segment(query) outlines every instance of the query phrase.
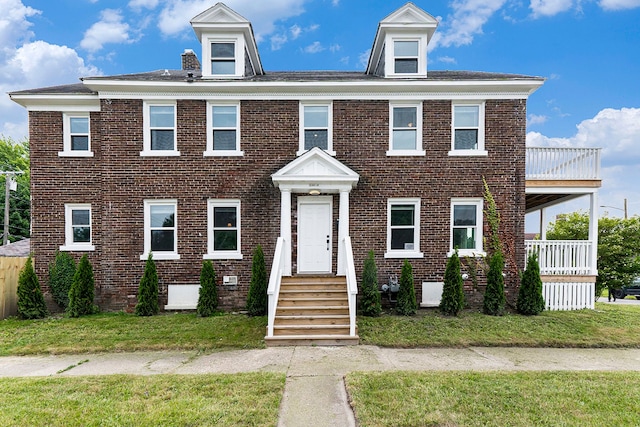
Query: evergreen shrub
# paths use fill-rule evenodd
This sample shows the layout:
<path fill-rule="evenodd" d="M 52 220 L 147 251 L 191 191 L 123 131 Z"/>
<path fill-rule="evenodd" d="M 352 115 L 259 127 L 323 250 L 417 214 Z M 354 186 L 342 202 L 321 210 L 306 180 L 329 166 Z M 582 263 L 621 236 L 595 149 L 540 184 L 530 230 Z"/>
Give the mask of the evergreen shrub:
<path fill-rule="evenodd" d="M 375 262 L 374 251 L 370 250 L 364 262 L 361 287 L 360 310 L 361 314 L 365 316 L 376 317 L 380 315 L 382 311 L 381 296 L 378 287 L 377 267 Z"/>
<path fill-rule="evenodd" d="M 401 273 L 399 284 L 399 289 L 397 297 L 397 302 L 396 309 L 399 314 L 408 316 L 417 314 L 417 302 L 415 294 L 413 274 L 412 271 L 412 265 L 405 258 Z"/>
<path fill-rule="evenodd" d="M 542 293 L 542 282 L 540 276 L 540 269 L 536 254 L 533 253 L 528 257 L 527 266 L 521 277 L 521 283 L 518 294 L 516 308 L 519 313 L 525 315 L 538 315 L 544 310 L 545 302 Z"/>
<path fill-rule="evenodd" d="M 135 314 L 139 316 L 151 316 L 157 314 L 159 310 L 158 293 L 158 277 L 155 263 L 151 252 L 149 252 L 148 258 L 147 258 L 143 275 L 140 281 L 138 292 L 138 301 L 135 307 Z"/>
<path fill-rule="evenodd" d="M 57 251 L 53 262 L 49 266 L 49 281 L 48 283 L 54 300 L 62 310 L 66 310 L 69 304 L 69 291 L 72 284 L 76 269 L 76 263 L 74 259 L 69 253 Z"/>
<path fill-rule="evenodd" d="M 445 270 L 443 292 L 439 308 L 442 313 L 449 316 L 457 316 L 464 307 L 465 301 L 463 286 L 463 281 L 461 273 L 461 264 L 457 249 L 448 261 Z"/>
<path fill-rule="evenodd" d="M 32 258 L 29 256 L 26 263 L 22 269 L 19 275 L 17 291 L 17 308 L 18 316 L 23 319 L 40 319 L 46 317 L 48 313 L 45 302 L 38 279 L 33 268 Z"/>
<path fill-rule="evenodd" d="M 80 260 L 76 269 L 69 292 L 69 304 L 67 308 L 67 314 L 71 317 L 79 317 L 85 315 L 93 314 L 97 312 L 97 308 L 94 304 L 94 280 L 92 266 L 85 253 Z"/>
<path fill-rule="evenodd" d="M 213 264 L 210 260 L 205 260 L 201 268 L 199 296 L 197 306 L 197 314 L 202 317 L 208 317 L 214 314 L 218 306 L 218 299 L 216 283 L 216 273 Z"/>
<path fill-rule="evenodd" d="M 254 251 L 252 259 L 252 273 L 249 290 L 247 297 L 247 311 L 250 316 L 261 316 L 267 313 L 268 298 L 267 293 L 268 282 L 265 263 L 263 249 L 259 244 Z"/>

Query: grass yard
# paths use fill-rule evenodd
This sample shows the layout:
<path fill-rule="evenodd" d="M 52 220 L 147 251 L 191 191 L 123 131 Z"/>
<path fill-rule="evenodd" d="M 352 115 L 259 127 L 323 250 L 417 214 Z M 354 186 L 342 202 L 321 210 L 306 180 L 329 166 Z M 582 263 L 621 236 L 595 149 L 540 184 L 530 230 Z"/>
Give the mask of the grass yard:
<path fill-rule="evenodd" d="M 116 376 L 65 378 L 18 378 L 0 379 L 2 394 L 0 425 L 21 427 L 26 426 L 162 426 L 276 426 L 280 401 L 284 390 L 285 378 L 284 374 L 264 373 L 182 376 L 169 375 L 147 376 Z"/>
<path fill-rule="evenodd" d="M 383 373 L 351 373 L 346 376 L 347 389 L 360 426 L 365 427 L 388 426 L 562 426 L 640 426 L 640 400 L 630 397 L 640 395 L 640 372 L 548 372 L 472 373 L 447 372 L 429 373 L 407 372 L 387 372 Z"/>

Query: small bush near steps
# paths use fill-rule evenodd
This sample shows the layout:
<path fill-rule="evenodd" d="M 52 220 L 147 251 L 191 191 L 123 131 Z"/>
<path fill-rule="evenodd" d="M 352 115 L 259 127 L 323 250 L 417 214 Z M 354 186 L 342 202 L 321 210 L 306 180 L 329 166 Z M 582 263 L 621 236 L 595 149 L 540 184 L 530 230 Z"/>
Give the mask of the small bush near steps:
<path fill-rule="evenodd" d="M 252 261 L 252 273 L 249 290 L 247 297 L 247 311 L 250 316 L 261 316 L 266 314 L 268 301 L 267 292 L 268 282 L 263 250 L 259 244 L 254 251 Z"/>
<path fill-rule="evenodd" d="M 360 313 L 365 316 L 376 317 L 380 315 L 382 311 L 381 300 L 381 296 L 378 287 L 377 267 L 375 261 L 374 252 L 370 251 L 364 262 L 362 277 L 361 290 L 362 294 L 360 300 Z"/>

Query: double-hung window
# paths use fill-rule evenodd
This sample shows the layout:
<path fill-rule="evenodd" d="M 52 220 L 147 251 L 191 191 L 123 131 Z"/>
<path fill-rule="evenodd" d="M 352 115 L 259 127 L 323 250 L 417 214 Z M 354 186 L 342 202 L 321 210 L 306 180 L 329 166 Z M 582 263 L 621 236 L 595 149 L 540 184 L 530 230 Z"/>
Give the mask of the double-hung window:
<path fill-rule="evenodd" d="M 207 137 L 207 149 L 204 154 L 206 156 L 240 156 L 244 154 L 240 149 L 240 124 L 239 103 L 213 103 L 209 102 L 207 106 L 208 110 L 207 115 L 208 130 Z"/>
<path fill-rule="evenodd" d="M 140 154 L 143 156 L 179 156 L 180 154 L 176 147 L 177 143 L 176 132 L 177 127 L 176 120 L 176 103 L 172 102 L 160 103 L 144 102 L 143 111 L 144 131 L 143 150 Z"/>
<path fill-rule="evenodd" d="M 483 202 L 481 198 L 461 199 L 457 199 L 453 198 L 451 202 L 451 236 L 450 255 L 457 248 L 460 255 L 467 256 L 480 256 L 484 255 L 482 243 L 483 238 L 482 234 L 483 218 L 482 214 L 483 206 Z"/>
<path fill-rule="evenodd" d="M 419 40 L 397 40 L 393 42 L 394 52 L 394 73 L 399 74 L 417 74 L 419 65 Z"/>
<path fill-rule="evenodd" d="M 420 199 L 389 199 L 387 206 L 387 250 L 385 254 L 385 258 L 422 258 L 423 254 L 420 251 Z"/>
<path fill-rule="evenodd" d="M 62 251 L 93 251 L 95 248 L 92 242 L 91 204 L 65 204 L 65 244 L 59 248 Z"/>
<path fill-rule="evenodd" d="M 211 70 L 212 75 L 236 75 L 236 46 L 235 42 L 219 41 L 221 42 L 213 42 L 210 44 Z"/>
<path fill-rule="evenodd" d="M 240 239 L 240 200 L 231 200 L 213 199 L 208 201 L 208 253 L 204 255 L 204 259 L 242 259 Z"/>
<path fill-rule="evenodd" d="M 488 155 L 485 150 L 484 119 L 484 103 L 452 103 L 452 149 L 449 154 L 466 156 L 473 155 Z"/>
<path fill-rule="evenodd" d="M 322 149 L 332 155 L 334 155 L 332 140 L 333 135 L 332 128 L 332 103 L 314 104 L 300 103 L 300 140 L 299 155 L 315 147 Z"/>
<path fill-rule="evenodd" d="M 180 259 L 177 249 L 177 200 L 144 200 L 144 252 L 139 259 L 146 259 L 151 250 L 153 258 L 158 260 L 169 259 Z"/>
<path fill-rule="evenodd" d="M 93 157 L 93 152 L 91 151 L 90 118 L 89 113 L 63 113 L 63 151 L 58 153 L 60 157 Z"/>
<path fill-rule="evenodd" d="M 400 104 L 392 103 L 390 106 L 390 116 L 389 120 L 390 126 L 390 140 L 389 149 L 387 155 L 392 156 L 397 155 L 401 156 L 406 155 L 424 155 L 425 151 L 422 148 L 422 103 L 404 103 Z"/>

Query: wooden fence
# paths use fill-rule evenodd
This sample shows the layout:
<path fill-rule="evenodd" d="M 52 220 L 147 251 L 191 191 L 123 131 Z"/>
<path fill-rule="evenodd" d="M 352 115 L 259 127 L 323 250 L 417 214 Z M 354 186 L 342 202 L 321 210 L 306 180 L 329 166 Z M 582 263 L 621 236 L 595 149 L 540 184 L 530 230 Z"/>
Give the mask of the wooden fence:
<path fill-rule="evenodd" d="M 28 259 L 25 257 L 0 257 L 0 319 L 4 319 L 8 317 L 17 315 L 17 292 L 18 280 L 20 272 Z"/>

